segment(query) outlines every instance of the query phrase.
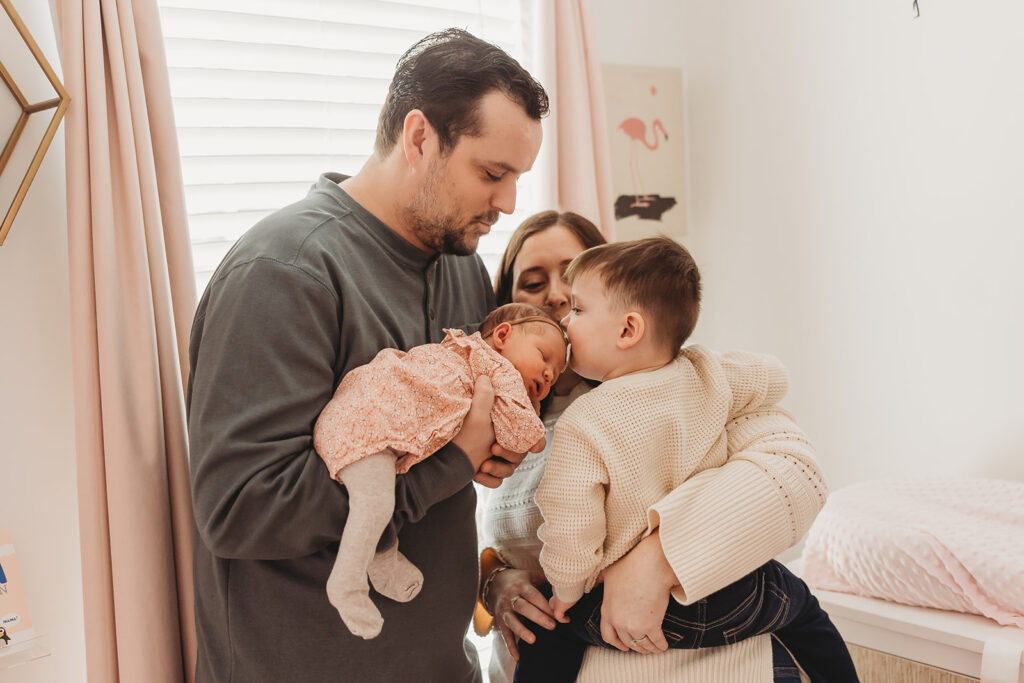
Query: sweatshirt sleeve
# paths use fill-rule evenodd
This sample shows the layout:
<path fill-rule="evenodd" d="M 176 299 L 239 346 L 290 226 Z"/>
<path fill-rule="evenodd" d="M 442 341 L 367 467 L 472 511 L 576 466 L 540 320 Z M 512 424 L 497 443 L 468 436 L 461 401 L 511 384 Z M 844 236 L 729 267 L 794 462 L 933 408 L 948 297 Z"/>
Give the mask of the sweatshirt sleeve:
<path fill-rule="evenodd" d="M 732 583 L 798 542 L 807 531 L 825 501 L 827 489 L 814 457 L 813 447 L 788 413 L 777 407 L 741 412 L 726 424 L 728 459 L 721 467 L 705 470 L 687 481 L 649 509 L 649 530 L 659 527 L 662 547 L 680 583 L 672 595 L 683 604 L 691 604 Z"/>
<path fill-rule="evenodd" d="M 556 596 L 564 602 L 576 602 L 591 585 L 602 560 L 606 533 L 605 506 L 605 493 L 609 478 L 603 461 L 593 444 L 575 424 L 560 421 L 556 426 L 551 450 L 542 480 L 536 494 L 536 501 L 544 520 L 537 533 L 544 544 L 540 554 L 540 562 Z"/>
<path fill-rule="evenodd" d="M 228 558 L 275 559 L 305 557 L 339 540 L 348 511 L 346 489 L 332 480 L 312 444 L 313 424 L 334 390 L 334 364 L 345 343 L 340 337 L 341 308 L 333 290 L 298 267 L 266 258 L 241 264 L 212 284 L 207 304 L 193 326 L 190 355 L 193 364 L 188 396 L 193 504 L 199 536 L 215 555 Z M 460 449 L 450 444 L 396 480 L 396 508 L 390 526 L 390 538 L 403 524 L 420 520 L 434 504 L 458 492 L 474 478 L 471 462 Z"/>

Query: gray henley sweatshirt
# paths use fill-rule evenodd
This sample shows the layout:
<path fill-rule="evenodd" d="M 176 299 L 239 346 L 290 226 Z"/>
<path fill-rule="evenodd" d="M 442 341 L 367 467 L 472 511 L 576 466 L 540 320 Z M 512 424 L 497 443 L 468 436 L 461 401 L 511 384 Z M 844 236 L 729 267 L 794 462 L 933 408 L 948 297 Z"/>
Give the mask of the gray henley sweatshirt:
<path fill-rule="evenodd" d="M 464 637 L 474 606 L 477 582 L 474 473 L 467 456 L 451 443 L 397 479 L 391 533 L 397 533 L 401 550 L 424 572 L 423 590 L 413 601 L 402 605 L 370 592 L 385 620 L 381 636 L 367 642 L 350 634 L 326 598 L 325 587 L 347 516 L 346 489 L 332 480 L 312 444 L 313 424 L 343 376 L 387 347 L 403 349 L 443 339 L 442 328 L 478 325 L 494 303 L 487 275 L 479 256 L 425 255 L 370 214 L 337 185 L 345 176 L 327 173 L 319 178 L 306 198 L 261 220 L 240 239 L 216 270 L 199 304 L 192 330 L 187 400 L 195 522 L 195 602 L 199 647 L 197 683 L 416 681 L 454 683 L 481 680 L 475 653 Z"/>

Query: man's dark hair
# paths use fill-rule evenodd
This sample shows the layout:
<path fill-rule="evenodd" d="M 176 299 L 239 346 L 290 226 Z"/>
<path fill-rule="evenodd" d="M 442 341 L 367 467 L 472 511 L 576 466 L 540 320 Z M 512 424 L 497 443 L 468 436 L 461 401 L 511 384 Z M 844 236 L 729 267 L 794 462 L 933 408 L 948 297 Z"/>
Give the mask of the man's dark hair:
<path fill-rule="evenodd" d="M 450 28 L 427 36 L 416 43 L 399 59 L 378 124 L 374 151 L 382 158 L 390 153 L 401 133 L 406 115 L 412 110 L 419 108 L 438 133 L 440 151 L 445 153 L 451 150 L 462 135 L 480 135 L 480 123 L 478 112 L 479 99 L 491 91 L 500 91 L 522 107 L 529 117 L 537 121 L 548 113 L 548 98 L 543 88 L 519 63 L 500 48 L 461 29 Z"/>

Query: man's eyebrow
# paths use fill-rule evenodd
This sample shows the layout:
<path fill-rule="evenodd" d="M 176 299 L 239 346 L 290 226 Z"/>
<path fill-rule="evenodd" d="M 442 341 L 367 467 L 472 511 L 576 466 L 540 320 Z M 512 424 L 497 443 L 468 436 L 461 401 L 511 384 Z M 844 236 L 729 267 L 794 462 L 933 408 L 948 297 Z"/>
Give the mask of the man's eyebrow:
<path fill-rule="evenodd" d="M 500 168 L 508 172 L 517 174 L 521 174 L 521 171 L 510 165 L 504 162 L 495 161 L 493 162 L 486 162 L 485 165 L 496 167 Z"/>

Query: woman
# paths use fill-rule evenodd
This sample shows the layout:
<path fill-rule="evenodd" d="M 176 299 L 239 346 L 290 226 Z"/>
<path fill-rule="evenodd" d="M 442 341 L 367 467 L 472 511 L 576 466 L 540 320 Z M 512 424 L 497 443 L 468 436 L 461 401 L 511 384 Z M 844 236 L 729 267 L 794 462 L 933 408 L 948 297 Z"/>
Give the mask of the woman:
<path fill-rule="evenodd" d="M 774 409 L 771 414 L 739 415 L 728 427 L 731 460 L 722 467 L 699 474 L 655 506 L 662 525 L 605 573 L 605 595 L 602 613 L 602 634 L 607 641 L 649 656 L 625 655 L 610 649 L 590 648 L 578 681 L 772 680 L 772 660 L 770 638 L 762 635 L 732 646 L 695 651 L 675 650 L 657 654 L 649 641 L 637 637 L 659 624 L 671 591 L 691 602 L 722 588 L 794 544 L 804 534 L 824 500 L 825 490 L 806 439 L 794 423 L 785 433 L 767 429 L 768 420 L 777 428 L 781 410 Z M 554 626 L 551 610 L 535 585 L 545 582 L 538 560 L 541 544 L 535 533 L 542 520 L 532 497 L 543 474 L 548 450 L 530 455 L 488 500 L 483 530 L 490 545 L 481 558 L 481 598 L 488 613 L 493 614 L 496 633 L 490 669 L 491 683 L 510 681 L 518 654 L 516 639 L 534 639 L 523 623 L 524 618 L 549 628 Z M 550 307 L 560 318 L 569 312 L 571 294 L 563 276 L 567 265 L 580 252 L 605 241 L 593 224 L 577 214 L 548 211 L 529 217 L 513 234 L 502 260 L 495 285 L 498 304 L 514 301 Z M 564 409 L 590 387 L 569 370 L 557 381 L 543 413 L 550 446 L 552 425 Z M 728 492 L 738 479 L 763 481 L 765 495 L 749 501 L 730 500 Z M 714 571 L 728 565 L 733 573 Z"/>

